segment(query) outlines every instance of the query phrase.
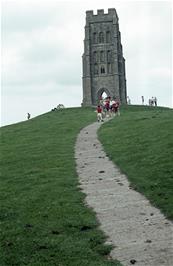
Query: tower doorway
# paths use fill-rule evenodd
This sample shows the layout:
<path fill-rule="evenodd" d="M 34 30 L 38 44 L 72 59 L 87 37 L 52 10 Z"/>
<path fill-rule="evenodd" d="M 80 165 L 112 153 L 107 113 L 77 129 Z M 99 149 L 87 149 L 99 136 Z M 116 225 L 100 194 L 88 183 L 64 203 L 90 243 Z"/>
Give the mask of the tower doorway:
<path fill-rule="evenodd" d="M 106 97 L 110 97 L 111 94 L 110 94 L 109 90 L 105 88 L 100 88 L 102 89 L 98 90 L 97 94 L 97 98 L 98 100 L 108 98 Z"/>
<path fill-rule="evenodd" d="M 103 100 L 104 99 L 108 97 L 107 93 L 104 91 L 101 96 L 102 96 Z"/>

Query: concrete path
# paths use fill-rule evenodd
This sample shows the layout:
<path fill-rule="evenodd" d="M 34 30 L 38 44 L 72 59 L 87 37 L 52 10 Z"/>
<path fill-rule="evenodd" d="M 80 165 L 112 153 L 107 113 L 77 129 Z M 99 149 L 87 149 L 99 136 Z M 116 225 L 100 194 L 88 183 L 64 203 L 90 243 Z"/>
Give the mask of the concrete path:
<path fill-rule="evenodd" d="M 93 208 L 100 223 L 100 227 L 108 237 L 107 243 L 113 244 L 114 248 L 110 254 L 112 258 L 117 259 L 125 266 L 129 265 L 144 266 L 173 266 L 173 224 L 162 215 L 159 210 L 150 205 L 149 201 L 143 196 L 131 188 L 126 176 L 112 163 L 106 155 L 101 144 L 97 138 L 97 129 L 100 127 L 101 123 L 96 122 L 83 129 L 78 136 L 75 149 L 75 154 L 77 166 L 77 170 L 80 181 L 80 186 L 86 195 L 86 201 L 87 205 Z"/>

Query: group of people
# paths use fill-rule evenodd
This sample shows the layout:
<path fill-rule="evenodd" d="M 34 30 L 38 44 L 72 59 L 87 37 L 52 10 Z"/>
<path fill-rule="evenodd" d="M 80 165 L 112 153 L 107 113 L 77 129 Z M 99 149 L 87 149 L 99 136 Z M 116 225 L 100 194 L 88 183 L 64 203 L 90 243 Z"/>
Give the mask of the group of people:
<path fill-rule="evenodd" d="M 119 117 L 120 113 L 120 109 L 119 111 L 120 104 L 119 100 L 115 98 L 111 99 L 111 97 L 106 97 L 105 99 L 101 97 L 100 96 L 99 103 L 96 110 L 97 114 L 97 118 L 98 122 L 103 122 L 105 117 L 110 117 L 114 115 L 114 116 L 118 115 Z"/>
<path fill-rule="evenodd" d="M 157 106 L 157 98 L 156 97 L 152 97 L 152 98 L 148 100 L 149 107 L 150 106 Z M 141 96 L 142 101 L 142 105 L 144 105 L 144 96 Z"/>
<path fill-rule="evenodd" d="M 149 106 L 157 106 L 157 98 L 155 97 L 151 97 L 153 98 L 149 99 Z"/>
<path fill-rule="evenodd" d="M 148 100 L 149 107 L 150 106 L 157 106 L 157 98 L 156 97 L 152 97 L 152 98 Z M 127 98 L 127 104 L 130 105 L 131 103 L 131 101 L 128 95 Z M 143 106 L 145 103 L 144 96 L 141 96 L 142 104 Z"/>
<path fill-rule="evenodd" d="M 64 109 L 66 107 L 62 104 L 58 104 L 57 107 L 54 108 L 50 111 L 56 111 L 62 109 Z"/>

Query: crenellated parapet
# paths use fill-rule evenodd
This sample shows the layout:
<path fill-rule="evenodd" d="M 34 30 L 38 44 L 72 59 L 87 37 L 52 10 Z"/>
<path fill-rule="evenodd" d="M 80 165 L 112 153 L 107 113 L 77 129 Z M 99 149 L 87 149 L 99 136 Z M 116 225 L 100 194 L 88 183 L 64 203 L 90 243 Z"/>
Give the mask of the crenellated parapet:
<path fill-rule="evenodd" d="M 115 8 L 109 8 L 108 11 L 108 13 L 106 13 L 105 14 L 104 9 L 99 9 L 97 10 L 97 14 L 94 14 L 93 10 L 90 10 L 86 11 L 86 18 L 89 18 L 90 16 L 90 18 L 94 16 L 94 17 L 97 16 L 107 15 L 116 16 L 118 19 L 117 13 Z"/>
<path fill-rule="evenodd" d="M 90 23 L 99 22 L 100 20 L 103 21 L 109 21 L 113 19 L 113 24 L 118 23 L 118 16 L 116 11 L 115 8 L 109 8 L 107 13 L 104 12 L 104 9 L 98 9 L 96 14 L 94 14 L 93 10 L 90 10 L 86 11 L 86 25 L 88 25 Z"/>

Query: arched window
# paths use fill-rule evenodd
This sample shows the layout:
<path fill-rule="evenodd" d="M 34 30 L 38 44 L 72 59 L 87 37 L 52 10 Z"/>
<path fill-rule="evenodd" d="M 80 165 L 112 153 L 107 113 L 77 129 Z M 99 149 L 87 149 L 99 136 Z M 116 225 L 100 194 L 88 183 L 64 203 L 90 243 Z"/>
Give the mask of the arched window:
<path fill-rule="evenodd" d="M 95 31 L 93 34 L 93 43 L 96 44 L 97 42 L 97 33 Z"/>
<path fill-rule="evenodd" d="M 100 62 L 104 62 L 105 58 L 105 56 L 103 55 L 105 55 L 104 52 L 105 51 L 100 51 Z"/>
<path fill-rule="evenodd" d="M 107 61 L 110 62 L 111 62 L 111 51 L 109 49 L 107 52 Z"/>
<path fill-rule="evenodd" d="M 97 75 L 98 73 L 98 66 L 96 62 L 94 65 L 94 74 Z"/>
<path fill-rule="evenodd" d="M 108 44 L 111 40 L 110 36 L 111 37 L 110 35 L 110 31 L 107 31 L 106 34 L 106 41 Z"/>
<path fill-rule="evenodd" d="M 104 41 L 104 36 L 103 32 L 100 32 L 99 35 L 99 43 L 103 43 Z"/>
<path fill-rule="evenodd" d="M 104 66 L 101 66 L 101 74 L 104 74 L 105 73 L 105 69 Z"/>
<path fill-rule="evenodd" d="M 97 60 L 97 52 L 95 50 L 93 53 L 93 60 L 96 64 Z"/>
<path fill-rule="evenodd" d="M 122 72 L 122 64 L 119 60 L 118 64 L 119 72 Z"/>
<path fill-rule="evenodd" d="M 112 73 L 112 67 L 111 63 L 108 63 L 107 67 L 107 71 L 109 74 Z"/>

